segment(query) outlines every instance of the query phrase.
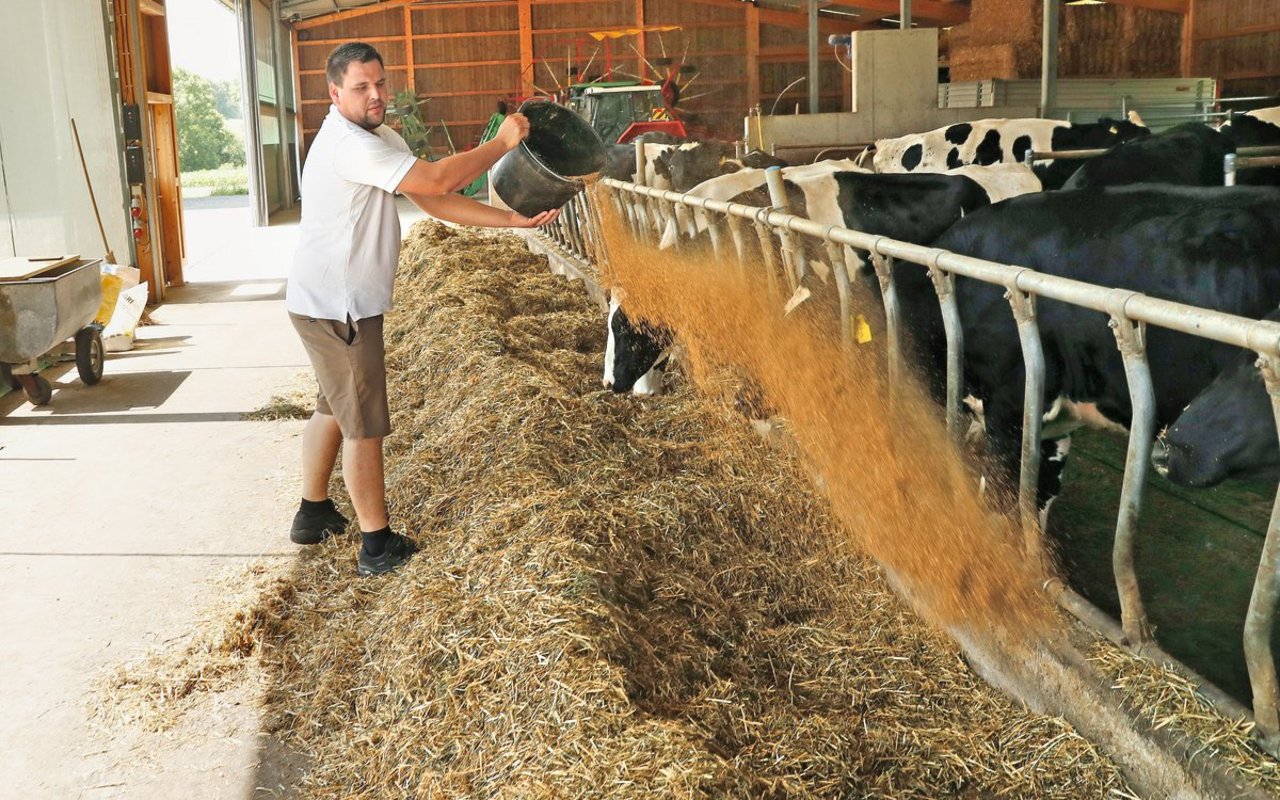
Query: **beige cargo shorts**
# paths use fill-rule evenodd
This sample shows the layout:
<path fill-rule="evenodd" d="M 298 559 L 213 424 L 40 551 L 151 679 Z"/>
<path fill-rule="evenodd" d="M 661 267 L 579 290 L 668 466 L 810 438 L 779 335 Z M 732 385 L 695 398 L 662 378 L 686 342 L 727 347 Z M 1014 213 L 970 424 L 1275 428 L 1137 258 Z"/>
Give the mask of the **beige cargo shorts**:
<path fill-rule="evenodd" d="M 384 438 L 391 430 L 386 384 L 386 374 L 382 316 L 343 321 L 312 318 L 290 312 L 289 316 L 302 341 L 316 375 L 319 386 L 315 410 L 335 417 L 344 439 Z"/>

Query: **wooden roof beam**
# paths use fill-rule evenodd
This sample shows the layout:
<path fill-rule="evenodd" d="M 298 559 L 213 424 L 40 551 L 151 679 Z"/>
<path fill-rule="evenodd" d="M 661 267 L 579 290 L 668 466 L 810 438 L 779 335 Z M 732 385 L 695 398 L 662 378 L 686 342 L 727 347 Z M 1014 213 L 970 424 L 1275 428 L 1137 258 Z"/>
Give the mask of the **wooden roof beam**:
<path fill-rule="evenodd" d="M 1128 6 L 1138 8 L 1184 14 L 1188 13 L 1189 0 L 1106 0 L 1113 5 Z"/>
<path fill-rule="evenodd" d="M 911 9 L 911 16 L 913 20 L 931 21 L 945 25 L 952 25 L 969 21 L 969 6 L 940 0 L 912 0 Z M 896 16 L 900 11 L 900 0 L 842 0 L 841 5 L 877 13 L 877 19 L 887 16 Z"/>
<path fill-rule="evenodd" d="M 795 12 L 754 6 L 741 0 L 692 0 L 696 3 L 732 9 L 751 9 L 758 13 L 759 22 L 778 26 L 806 28 L 808 23 L 807 12 Z M 853 30 L 859 30 L 873 26 L 873 23 L 866 23 L 860 18 L 847 18 L 847 20 L 827 16 L 819 16 L 819 30 L 824 33 L 846 34 Z"/>

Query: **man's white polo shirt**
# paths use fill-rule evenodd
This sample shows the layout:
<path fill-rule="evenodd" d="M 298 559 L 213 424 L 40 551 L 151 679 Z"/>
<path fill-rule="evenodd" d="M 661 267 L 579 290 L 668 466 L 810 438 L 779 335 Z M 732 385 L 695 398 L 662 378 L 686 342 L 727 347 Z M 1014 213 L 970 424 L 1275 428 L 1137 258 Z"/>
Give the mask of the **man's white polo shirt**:
<path fill-rule="evenodd" d="M 286 309 L 296 314 L 320 319 L 357 320 L 382 314 L 392 307 L 392 288 L 400 245 L 400 228 L 393 193 L 416 159 L 400 135 L 384 124 L 370 132 L 350 121 L 332 105 L 306 156 L 303 172 L 299 240 L 286 292 Z"/>

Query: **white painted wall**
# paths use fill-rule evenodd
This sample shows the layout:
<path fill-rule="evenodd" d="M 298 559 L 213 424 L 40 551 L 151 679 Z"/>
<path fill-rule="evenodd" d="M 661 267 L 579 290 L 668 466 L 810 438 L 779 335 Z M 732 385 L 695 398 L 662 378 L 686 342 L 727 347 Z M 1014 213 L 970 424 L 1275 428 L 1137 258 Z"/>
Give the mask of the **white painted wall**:
<path fill-rule="evenodd" d="M 118 134 L 119 120 L 111 99 L 114 95 L 109 77 L 108 46 L 101 0 L 0 0 L 0 52 L 6 53 L 7 74 L 0 87 L 0 255 L 37 256 L 74 253 L 91 258 L 105 254 L 73 139 L 70 120 L 74 115 L 109 244 L 119 261 L 130 262 L 131 233 Z"/>

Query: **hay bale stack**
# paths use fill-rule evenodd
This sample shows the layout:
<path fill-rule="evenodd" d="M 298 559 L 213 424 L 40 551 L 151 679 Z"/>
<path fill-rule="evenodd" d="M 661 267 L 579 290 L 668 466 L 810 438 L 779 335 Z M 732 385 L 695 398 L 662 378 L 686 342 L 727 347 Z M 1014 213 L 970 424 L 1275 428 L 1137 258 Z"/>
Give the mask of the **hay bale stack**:
<path fill-rule="evenodd" d="M 672 797 L 765 797 L 1102 796 L 1123 784 L 1112 766 L 1060 721 L 1029 714 L 993 693 L 966 669 L 956 650 L 904 610 L 872 566 L 852 553 L 794 462 L 763 446 L 726 401 L 703 399 L 684 387 L 655 401 L 613 396 L 598 387 L 604 317 L 517 240 L 421 223 L 410 232 L 387 330 L 395 434 L 387 442 L 393 516 L 425 549 L 396 577 L 356 582 L 350 546 L 322 548 L 303 561 L 291 600 L 266 638 L 264 658 L 276 679 L 269 703 L 275 727 L 311 758 L 310 794 L 320 797 Z"/>
<path fill-rule="evenodd" d="M 1107 4 L 1098 6 L 1063 6 L 1060 21 L 1060 57 L 1057 75 L 1062 78 L 1087 77 L 1176 77 L 1180 66 L 1182 14 Z M 972 0 L 970 21 L 954 28 L 949 54 L 952 80 L 1027 79 L 1040 77 L 1043 3 L 1020 0 Z"/>

